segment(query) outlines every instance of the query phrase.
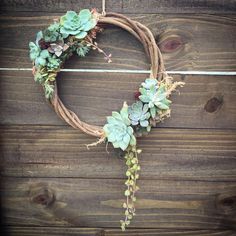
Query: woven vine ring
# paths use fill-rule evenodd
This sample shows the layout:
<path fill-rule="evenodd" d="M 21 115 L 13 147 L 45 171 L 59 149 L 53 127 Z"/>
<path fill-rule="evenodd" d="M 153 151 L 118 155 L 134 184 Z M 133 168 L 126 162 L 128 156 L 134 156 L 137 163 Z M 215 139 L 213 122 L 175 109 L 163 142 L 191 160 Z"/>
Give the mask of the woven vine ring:
<path fill-rule="evenodd" d="M 98 22 L 98 26 L 101 24 L 108 24 L 117 26 L 127 31 L 133 35 L 143 44 L 145 51 L 147 55 L 150 59 L 151 67 L 151 71 L 150 78 L 156 78 L 159 72 L 164 72 L 164 66 L 161 54 L 155 42 L 154 36 L 148 28 L 142 24 L 138 22 L 132 20 L 123 15 L 115 13 L 107 13 L 106 16 L 99 17 Z M 102 127 L 98 127 L 93 125 L 88 124 L 85 122 L 80 120 L 76 114 L 72 111 L 68 110 L 64 105 L 57 94 L 57 90 L 54 91 L 54 97 L 51 102 L 57 114 L 70 125 L 74 128 L 77 128 L 90 135 L 102 138 L 104 134 Z"/>
<path fill-rule="evenodd" d="M 116 148 L 120 148 L 125 152 L 124 156 L 127 167 L 126 175 L 128 180 L 124 183 L 127 187 L 125 191 L 126 200 L 123 205 L 125 209 L 125 219 L 120 221 L 122 230 L 126 228 L 135 214 L 135 209 L 134 204 L 136 200 L 135 194 L 138 189 L 137 180 L 139 177 L 138 172 L 140 168 L 138 157 L 141 150 L 137 148 L 137 142 L 136 138 L 150 132 L 152 127 L 170 115 L 170 96 L 177 86 L 181 86 L 185 83 L 179 82 L 173 82 L 173 79 L 167 75 L 161 53 L 150 30 L 146 26 L 123 15 L 115 13 L 106 13 L 106 15 L 99 14 L 96 10 L 83 9 L 78 13 L 73 11 L 69 11 L 44 30 L 37 33 L 36 42 L 29 42 L 30 52 L 30 57 L 33 62 L 33 72 L 35 81 L 39 83 L 43 86 L 46 97 L 53 107 L 55 111 L 61 118 L 75 129 L 79 129 L 88 134 L 99 138 L 98 141 L 87 146 L 93 146 L 104 141 L 109 142 Z M 122 28 L 130 33 L 141 42 L 150 61 L 150 75 L 140 86 L 139 91 L 135 97 L 135 102 L 129 106 L 125 101 L 123 106 L 119 112 L 113 111 L 111 116 L 107 116 L 107 123 L 102 127 L 92 125 L 80 120 L 78 116 L 72 111 L 65 107 L 58 94 L 56 80 L 57 74 L 63 66 L 66 60 L 68 59 L 75 53 L 82 57 L 86 55 L 91 48 L 96 50 L 104 55 L 107 61 L 111 63 L 111 54 L 107 55 L 97 44 L 95 41 L 97 33 L 101 32 L 102 27 L 107 25 L 113 25 Z"/>

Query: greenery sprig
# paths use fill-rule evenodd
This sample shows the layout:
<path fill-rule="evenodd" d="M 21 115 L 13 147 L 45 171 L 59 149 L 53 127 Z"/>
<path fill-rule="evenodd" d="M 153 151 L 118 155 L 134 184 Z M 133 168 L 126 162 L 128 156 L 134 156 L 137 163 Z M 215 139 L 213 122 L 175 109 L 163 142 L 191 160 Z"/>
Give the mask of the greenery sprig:
<path fill-rule="evenodd" d="M 140 189 L 137 185 L 137 181 L 139 177 L 138 171 L 140 170 L 140 167 L 138 159 L 138 154 L 142 153 L 141 152 L 141 149 L 137 149 L 136 146 L 129 146 L 126 151 L 126 153 L 124 157 L 126 160 L 127 169 L 126 173 L 127 179 L 125 183 L 127 187 L 124 194 L 126 197 L 126 202 L 123 203 L 123 208 L 125 208 L 125 219 L 120 221 L 122 231 L 124 231 L 128 225 L 129 225 L 132 219 L 135 214 L 135 206 L 136 198 L 135 193 Z"/>

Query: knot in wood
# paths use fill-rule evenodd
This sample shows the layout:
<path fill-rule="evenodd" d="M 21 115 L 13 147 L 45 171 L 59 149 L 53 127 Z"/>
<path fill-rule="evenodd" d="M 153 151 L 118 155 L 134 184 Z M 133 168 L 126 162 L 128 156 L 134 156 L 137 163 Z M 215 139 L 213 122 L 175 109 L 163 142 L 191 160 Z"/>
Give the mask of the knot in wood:
<path fill-rule="evenodd" d="M 46 207 L 52 205 L 54 203 L 55 199 L 55 195 L 53 191 L 47 186 L 44 186 L 40 185 L 42 186 L 33 186 L 30 190 L 30 198 L 31 202 L 35 203 L 39 205 L 46 206 Z"/>
<path fill-rule="evenodd" d="M 216 200 L 216 207 L 219 211 L 219 212 L 224 214 L 227 215 L 236 215 L 236 190 L 234 191 L 222 194 L 219 195 Z"/>
<path fill-rule="evenodd" d="M 183 43 L 180 37 L 174 36 L 175 37 L 171 37 L 167 38 L 161 42 L 160 43 L 159 45 L 161 52 L 166 53 L 171 53 L 176 51 L 180 49 L 183 45 Z"/>
<path fill-rule="evenodd" d="M 223 96 L 216 96 L 208 100 L 204 107 L 204 110 L 209 113 L 212 113 L 217 111 L 218 110 L 219 110 L 223 103 Z"/>

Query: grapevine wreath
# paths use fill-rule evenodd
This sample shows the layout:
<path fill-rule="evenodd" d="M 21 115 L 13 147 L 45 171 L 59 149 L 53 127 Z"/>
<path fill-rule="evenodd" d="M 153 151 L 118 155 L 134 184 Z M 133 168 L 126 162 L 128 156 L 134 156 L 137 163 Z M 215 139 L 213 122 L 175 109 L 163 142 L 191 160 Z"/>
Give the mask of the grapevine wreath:
<path fill-rule="evenodd" d="M 173 79 L 166 73 L 162 57 L 159 49 L 155 42 L 154 36 L 148 28 L 140 23 L 120 14 L 114 13 L 99 14 L 96 10 L 83 9 L 78 14 L 73 11 L 69 11 L 44 30 L 37 33 L 36 42 L 29 42 L 30 52 L 30 57 L 33 62 L 33 72 L 35 81 L 39 83 L 43 86 L 46 97 L 51 104 L 57 114 L 65 121 L 75 129 L 79 129 L 88 134 L 99 138 L 98 141 L 87 146 L 93 146 L 105 141 L 111 143 L 115 148 L 119 148 L 124 151 L 124 157 L 126 161 L 127 169 L 126 173 L 127 179 L 125 183 L 127 187 L 125 191 L 126 200 L 123 206 L 125 209 L 125 219 L 120 221 L 122 230 L 126 228 L 135 214 L 134 202 L 136 201 L 135 192 L 139 189 L 136 182 L 139 177 L 138 172 L 140 168 L 137 155 L 141 153 L 141 149 L 137 149 L 136 138 L 146 133 L 150 132 L 152 127 L 170 115 L 170 106 L 171 102 L 169 98 L 171 94 L 178 86 L 182 86 L 184 82 L 173 82 Z M 102 127 L 94 126 L 80 120 L 74 112 L 66 108 L 60 99 L 57 90 L 56 78 L 65 61 L 75 53 L 82 58 L 92 49 L 97 50 L 104 55 L 107 61 L 111 63 L 111 55 L 107 55 L 102 49 L 100 49 L 95 41 L 97 33 L 101 32 L 101 27 L 108 24 L 117 26 L 129 32 L 143 44 L 146 53 L 150 59 L 151 69 L 150 76 L 141 85 L 138 92 L 135 93 L 136 101 L 129 107 L 125 101 L 123 106 L 119 112 L 113 111 L 111 116 L 107 116 L 107 123 Z"/>

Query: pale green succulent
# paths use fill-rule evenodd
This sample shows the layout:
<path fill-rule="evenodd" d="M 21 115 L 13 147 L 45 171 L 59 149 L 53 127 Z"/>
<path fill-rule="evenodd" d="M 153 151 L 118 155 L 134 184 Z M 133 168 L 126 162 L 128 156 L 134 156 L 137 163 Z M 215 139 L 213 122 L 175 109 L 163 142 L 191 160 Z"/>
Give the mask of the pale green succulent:
<path fill-rule="evenodd" d="M 46 77 L 47 79 L 47 74 L 45 74 L 45 75 L 40 72 L 40 70 L 37 70 L 34 76 L 34 80 L 39 83 L 42 84 L 44 81 L 45 83 Z"/>
<path fill-rule="evenodd" d="M 116 112 L 112 112 L 112 116 L 107 117 L 107 122 L 108 122 L 103 128 L 104 131 L 107 138 L 108 142 L 111 142 L 113 144 L 114 148 L 121 148 L 122 150 L 126 150 L 126 149 L 129 145 L 133 146 L 136 145 L 136 139 L 133 133 L 134 133 L 133 128 L 129 125 L 131 125 L 131 122 L 128 117 L 128 108 L 127 104 L 124 104 L 123 108 L 121 109 L 120 113 Z"/>
<path fill-rule="evenodd" d="M 44 83 L 45 97 L 48 99 L 50 99 L 52 96 L 54 92 L 54 85 L 48 83 Z"/>
<path fill-rule="evenodd" d="M 96 26 L 97 21 L 94 19 L 92 13 L 87 9 L 82 9 L 79 14 L 73 11 L 67 11 L 66 15 L 62 16 L 60 19 L 61 29 L 60 27 L 60 32 L 63 36 L 63 38 L 67 38 L 70 35 L 74 35 L 76 38 L 81 39 L 87 36 L 87 32 Z"/>
<path fill-rule="evenodd" d="M 155 118 L 156 113 L 158 110 L 165 110 L 169 109 L 169 108 L 171 101 L 167 99 L 166 87 L 163 84 L 158 87 L 156 86 L 151 86 L 150 89 L 140 88 L 139 90 L 141 94 L 139 97 L 139 98 L 143 103 L 147 103 L 150 109 L 151 116 L 154 118 Z"/>
<path fill-rule="evenodd" d="M 149 108 L 148 104 L 144 104 L 140 101 L 137 101 L 129 107 L 128 112 L 129 110 L 129 117 L 133 126 L 139 125 L 139 123 L 141 127 L 147 127 L 149 126 L 149 122 L 148 120 L 150 117 Z"/>
<path fill-rule="evenodd" d="M 54 55 L 49 57 L 48 56 L 47 67 L 50 69 L 55 69 L 60 67 L 61 60 Z"/>

